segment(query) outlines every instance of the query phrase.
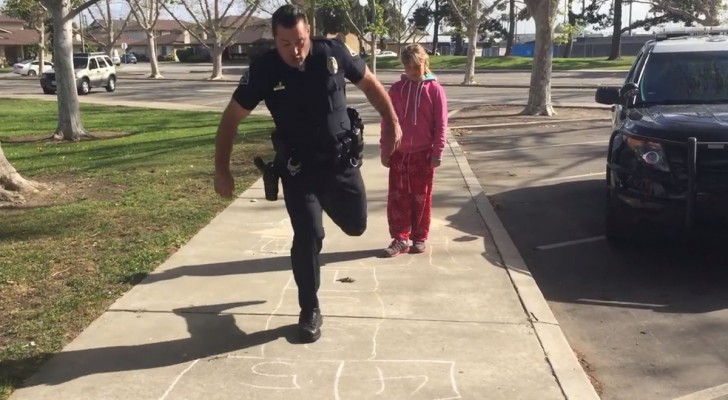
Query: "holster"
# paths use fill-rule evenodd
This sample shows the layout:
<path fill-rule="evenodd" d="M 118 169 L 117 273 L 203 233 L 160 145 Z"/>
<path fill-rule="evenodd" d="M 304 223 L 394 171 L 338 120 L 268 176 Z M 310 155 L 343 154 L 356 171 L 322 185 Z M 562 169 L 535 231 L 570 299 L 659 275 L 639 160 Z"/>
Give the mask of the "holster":
<path fill-rule="evenodd" d="M 264 191 L 266 200 L 271 201 L 276 201 L 278 198 L 279 185 L 278 184 L 280 176 L 277 171 L 274 162 L 264 162 L 261 157 L 257 156 L 254 159 L 254 163 L 259 170 L 263 173 Z"/>
<path fill-rule="evenodd" d="M 345 163 L 347 162 L 353 167 L 359 167 L 361 164 L 363 156 L 364 142 L 364 124 L 358 113 L 354 108 L 348 107 L 347 109 L 347 113 L 351 122 L 351 129 L 344 134 L 339 140 L 337 144 L 337 153 L 340 161 Z"/>

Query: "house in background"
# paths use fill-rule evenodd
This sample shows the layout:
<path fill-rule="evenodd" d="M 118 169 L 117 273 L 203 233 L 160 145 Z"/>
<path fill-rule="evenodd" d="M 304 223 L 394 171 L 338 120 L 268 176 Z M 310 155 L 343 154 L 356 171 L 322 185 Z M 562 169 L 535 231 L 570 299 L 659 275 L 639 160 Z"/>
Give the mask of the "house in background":
<path fill-rule="evenodd" d="M 270 49 L 274 48 L 274 40 L 270 20 L 253 17 L 251 17 L 246 27 L 235 34 L 232 44 L 226 49 L 223 55 L 223 60 L 248 60 Z M 232 27 L 235 18 L 230 19 Z"/>
<path fill-rule="evenodd" d="M 154 33 L 157 39 L 157 55 L 165 56 L 173 53 L 175 48 L 182 47 L 189 42 L 189 35 L 184 27 L 174 19 L 159 19 L 154 27 Z M 135 21 L 131 19 L 115 43 L 114 49 L 103 49 L 111 54 L 115 50 L 118 54 L 122 54 L 126 51 L 135 53 L 140 60 L 144 60 L 149 53 L 146 33 L 142 27 Z M 90 24 L 87 30 L 87 34 L 91 36 L 94 42 L 99 42 L 103 43 L 102 36 L 107 34 L 105 27 L 95 22 Z M 114 20 L 112 24 L 114 31 L 117 32 L 123 27 L 123 20 Z M 125 44 L 126 50 L 123 49 Z"/>
<path fill-rule="evenodd" d="M 24 60 L 28 57 L 36 56 L 32 51 L 31 47 L 38 44 L 39 40 L 39 35 L 34 29 L 26 29 L 23 21 L 0 14 L 0 66 L 9 66 L 17 62 Z"/>

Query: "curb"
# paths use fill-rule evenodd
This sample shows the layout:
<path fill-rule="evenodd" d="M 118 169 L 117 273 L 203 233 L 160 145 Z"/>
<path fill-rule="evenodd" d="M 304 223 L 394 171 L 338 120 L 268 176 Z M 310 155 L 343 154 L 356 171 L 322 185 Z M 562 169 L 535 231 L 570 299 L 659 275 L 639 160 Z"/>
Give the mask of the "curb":
<path fill-rule="evenodd" d="M 579 399 L 600 400 L 599 396 L 594 388 L 563 333 L 546 300 L 513 242 L 488 199 L 486 194 L 469 165 L 463 151 L 455 139 L 447 139 L 450 149 L 458 165 L 469 192 L 483 221 L 491 235 L 502 260 L 502 265 L 508 273 L 538 338 L 555 378 L 566 399 Z"/>
<path fill-rule="evenodd" d="M 599 118 L 571 119 L 558 119 L 550 120 L 546 119 L 537 121 L 510 123 L 499 123 L 489 124 L 473 125 L 453 126 L 449 126 L 449 129 L 473 129 L 486 130 L 504 128 L 512 128 L 544 125 L 551 124 L 574 123 L 588 122 L 611 121 L 612 117 L 601 117 Z M 584 108 L 589 108 L 585 106 Z"/>
<path fill-rule="evenodd" d="M 192 82 L 223 83 L 237 83 L 239 79 L 224 78 L 219 80 L 210 80 L 202 78 L 165 78 L 167 77 L 152 79 L 140 76 L 127 76 L 120 74 L 119 76 L 124 78 L 124 80 L 155 81 L 187 81 Z M 464 87 L 497 88 L 530 88 L 530 85 L 522 84 L 475 84 L 467 85 L 460 83 L 453 83 L 441 82 L 441 85 L 447 87 Z M 558 84 L 552 84 L 550 88 L 555 89 L 593 90 L 594 90 L 603 85 L 596 84 L 582 85 Z M 390 84 L 392 83 L 381 82 L 384 84 Z"/>
<path fill-rule="evenodd" d="M 168 81 L 191 82 L 221 83 L 226 84 L 239 82 L 239 78 L 234 78 L 224 77 L 218 80 L 210 80 L 203 78 L 182 78 L 174 77 L 170 78 L 166 77 L 151 79 L 144 75 L 135 74 L 127 75 L 123 73 L 119 73 L 119 77 L 126 81 Z M 525 89 L 530 88 L 530 84 L 511 84 L 507 83 L 501 84 L 479 84 L 479 83 L 467 85 L 461 83 L 449 82 L 439 82 L 443 87 L 462 87 L 485 88 Z M 601 86 L 608 85 L 608 83 L 603 84 L 551 84 L 551 89 L 591 90 L 594 90 Z M 14 80 L 18 78 L 14 76 L 6 77 L 0 76 L 0 80 Z M 383 84 L 390 85 L 391 83 L 382 82 Z"/>

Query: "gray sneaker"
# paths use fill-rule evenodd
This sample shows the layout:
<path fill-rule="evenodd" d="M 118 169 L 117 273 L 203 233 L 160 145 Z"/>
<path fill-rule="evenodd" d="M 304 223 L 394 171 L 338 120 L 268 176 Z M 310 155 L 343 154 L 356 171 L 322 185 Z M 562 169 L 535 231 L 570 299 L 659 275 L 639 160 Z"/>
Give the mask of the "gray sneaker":
<path fill-rule="evenodd" d="M 425 241 L 417 240 L 419 241 L 414 241 L 414 243 L 410 250 L 410 253 L 416 254 L 417 253 L 422 253 L 426 250 L 426 246 Z"/>
<path fill-rule="evenodd" d="M 400 254 L 404 254 L 409 252 L 410 248 L 406 241 L 400 241 L 395 239 L 391 243 L 384 251 L 383 256 L 389 258 L 394 257 Z"/>

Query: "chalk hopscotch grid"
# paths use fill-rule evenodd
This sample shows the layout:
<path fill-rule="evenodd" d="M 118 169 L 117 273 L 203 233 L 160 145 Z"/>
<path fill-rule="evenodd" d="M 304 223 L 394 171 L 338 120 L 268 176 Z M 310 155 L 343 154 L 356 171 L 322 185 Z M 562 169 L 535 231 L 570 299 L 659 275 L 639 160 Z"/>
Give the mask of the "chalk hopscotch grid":
<path fill-rule="evenodd" d="M 439 360 L 394 360 L 376 359 L 377 353 L 377 338 L 384 320 L 384 302 L 378 291 L 380 285 L 376 272 L 376 268 L 362 261 L 358 261 L 359 267 L 341 267 L 335 268 L 332 283 L 336 284 L 340 271 L 350 270 L 360 272 L 363 266 L 371 271 L 375 286 L 371 289 L 355 289 L 351 290 L 329 289 L 320 289 L 318 293 L 373 293 L 380 304 L 381 315 L 375 326 L 375 330 L 372 339 L 372 354 L 367 360 L 355 359 L 345 360 L 341 359 L 321 360 L 313 360 L 309 362 L 322 363 L 338 363 L 333 387 L 335 400 L 341 400 L 340 381 L 346 364 L 367 362 L 378 363 L 425 363 L 450 364 L 450 385 L 455 397 L 439 398 L 435 400 L 453 400 L 462 398 L 457 386 L 455 375 L 455 362 Z M 262 237 L 246 252 L 261 253 L 266 252 L 282 252 L 283 248 L 290 245 L 290 238 L 286 236 L 269 234 L 287 220 L 283 220 L 276 223 L 265 224 L 271 228 L 260 232 Z M 265 353 L 265 343 L 261 347 L 261 356 L 244 356 L 226 355 L 227 359 L 251 359 L 265 361 L 251 366 L 251 372 L 256 375 L 274 377 L 290 377 L 291 375 L 269 374 L 255 370 L 262 364 L 279 364 L 292 366 L 294 362 L 301 362 L 301 360 L 278 358 L 266 358 Z M 269 314 L 265 324 L 265 330 L 270 330 L 271 322 L 278 314 L 284 304 L 286 290 L 298 290 L 293 283 L 293 276 L 290 276 L 280 293 L 278 302 L 274 310 Z M 414 395 L 426 385 L 429 380 L 429 375 L 411 375 L 385 378 L 380 368 L 376 366 L 381 387 L 377 394 L 384 393 L 386 380 L 424 378 L 424 382 L 411 394 Z M 196 359 L 175 378 L 159 400 L 166 400 L 183 377 L 196 366 L 200 359 Z M 298 390 L 297 375 L 293 374 L 293 387 L 286 388 L 280 387 L 262 387 L 247 383 L 242 383 L 248 386 L 261 389 L 285 389 Z M 398 267 L 410 267 L 416 260 L 411 257 L 407 262 L 387 265 L 387 268 Z M 434 250 L 430 245 L 428 259 L 429 265 L 440 270 L 448 270 L 432 262 Z M 450 243 L 446 240 L 443 247 L 445 251 L 454 262 L 454 257 L 449 248 Z M 267 249 L 271 244 L 275 244 L 275 250 Z M 307 343 L 304 348 L 311 349 Z"/>

